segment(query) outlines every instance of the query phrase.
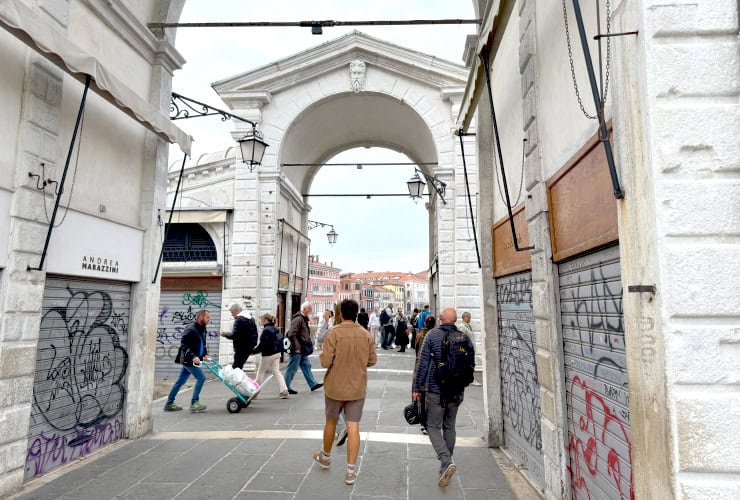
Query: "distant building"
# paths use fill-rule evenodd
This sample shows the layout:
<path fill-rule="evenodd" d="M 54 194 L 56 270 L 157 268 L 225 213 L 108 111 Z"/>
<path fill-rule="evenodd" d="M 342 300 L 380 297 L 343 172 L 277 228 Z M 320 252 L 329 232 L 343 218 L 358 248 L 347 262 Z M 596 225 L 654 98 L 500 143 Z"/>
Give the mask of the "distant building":
<path fill-rule="evenodd" d="M 326 264 L 319 261 L 318 255 L 309 255 L 309 265 L 308 288 L 306 300 L 312 304 L 313 308 L 313 312 L 310 321 L 313 325 L 317 323 L 325 310 L 333 310 L 335 305 L 340 299 L 340 280 L 339 275 L 340 269 L 333 266 L 333 263 Z"/>
<path fill-rule="evenodd" d="M 398 272 L 368 272 L 364 273 L 345 273 L 340 276 L 340 295 L 344 298 L 352 298 L 359 301 L 368 311 L 382 307 L 386 307 L 388 303 L 393 303 L 395 310 L 401 309 L 408 313 L 415 308 L 420 308 L 429 303 L 429 283 L 425 272 L 415 274 Z"/>

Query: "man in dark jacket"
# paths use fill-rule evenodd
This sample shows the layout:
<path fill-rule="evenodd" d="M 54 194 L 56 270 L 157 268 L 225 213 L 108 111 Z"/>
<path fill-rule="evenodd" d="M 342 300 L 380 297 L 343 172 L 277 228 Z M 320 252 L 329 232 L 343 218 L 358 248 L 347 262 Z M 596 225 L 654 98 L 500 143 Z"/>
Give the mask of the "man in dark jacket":
<path fill-rule="evenodd" d="M 464 388 L 457 394 L 445 394 L 443 398 L 439 382 L 436 375 L 435 360 L 442 360 L 443 350 L 443 343 L 448 333 L 456 332 L 457 313 L 454 308 L 445 308 L 440 315 L 440 327 L 430 330 L 424 338 L 416 374 L 413 397 L 416 401 L 420 400 L 422 391 L 426 391 L 425 404 L 427 413 L 426 420 L 427 431 L 432 445 L 441 463 L 439 485 L 443 487 L 447 486 L 456 469 L 452 459 L 456 438 L 455 426 L 458 409 L 463 400 Z"/>
<path fill-rule="evenodd" d="M 299 366 L 310 389 L 314 391 L 324 386 L 316 381 L 312 373 L 310 362 L 308 358 L 310 354 L 308 346 L 312 349 L 311 338 L 308 315 L 312 313 L 312 305 L 308 302 L 304 302 L 301 306 L 301 311 L 296 313 L 291 320 L 291 325 L 287 335 L 290 341 L 291 348 L 290 353 L 290 360 L 285 375 L 285 379 L 288 389 L 289 394 L 297 394 L 297 392 L 291 388 L 291 384 Z"/>
<path fill-rule="evenodd" d="M 199 402 L 199 395 L 205 381 L 205 376 L 200 365 L 202 360 L 209 361 L 206 344 L 207 335 L 206 326 L 210 320 L 210 313 L 204 309 L 197 312 L 195 321 L 184 330 L 181 340 L 181 344 L 175 362 L 183 365 L 179 377 L 171 389 L 164 408 L 165 411 L 179 411 L 183 408 L 175 404 L 175 399 L 179 391 L 189 377 L 192 374 L 196 380 L 191 401 L 190 411 L 195 413 L 205 411 L 207 407 Z"/>
<path fill-rule="evenodd" d="M 229 308 L 234 321 L 232 333 L 222 332 L 221 336 L 233 340 L 234 356 L 232 367 L 243 369 L 245 363 L 257 344 L 258 340 L 258 333 L 256 323 L 254 319 L 249 312 L 243 311 L 241 306 L 236 303 Z"/>
<path fill-rule="evenodd" d="M 357 316 L 357 323 L 361 326 L 367 330 L 368 330 L 369 318 L 369 316 L 366 311 L 365 308 L 360 308 L 360 312 Z"/>

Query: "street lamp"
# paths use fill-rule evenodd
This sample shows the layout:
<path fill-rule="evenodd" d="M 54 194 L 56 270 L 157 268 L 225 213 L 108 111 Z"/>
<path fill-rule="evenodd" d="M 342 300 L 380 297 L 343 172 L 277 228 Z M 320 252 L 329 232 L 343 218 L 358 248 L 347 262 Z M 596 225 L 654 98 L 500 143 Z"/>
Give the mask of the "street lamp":
<path fill-rule="evenodd" d="M 242 157 L 242 161 L 247 164 L 250 172 L 252 172 L 256 165 L 260 165 L 268 144 L 262 140 L 263 137 L 253 124 L 252 129 L 248 132 L 246 136 L 237 141 L 240 146 Z"/>
<path fill-rule="evenodd" d="M 256 128 L 256 123 L 228 112 L 182 95 L 172 92 L 170 106 L 170 120 L 177 120 L 207 116 L 221 116 L 222 121 L 233 119 L 248 123 L 252 127 L 243 138 L 238 140 L 242 155 L 242 161 L 248 165 L 250 172 L 254 170 L 255 166 L 260 165 L 264 155 L 265 150 L 268 144 L 263 141 L 263 136 Z"/>
<path fill-rule="evenodd" d="M 307 226 L 309 231 L 317 227 L 329 227 L 331 228 L 327 235 L 328 243 L 333 246 L 336 242 L 338 237 L 338 233 L 334 229 L 333 225 L 311 220 L 307 220 Z"/>
<path fill-rule="evenodd" d="M 407 185 L 409 192 L 409 196 L 413 199 L 418 199 L 423 195 L 424 186 L 428 184 L 428 194 L 431 194 L 431 188 L 440 196 L 443 204 L 447 204 L 444 198 L 446 188 L 446 184 L 435 176 L 431 176 L 416 167 L 415 172 L 413 177 L 407 181 Z M 423 176 L 425 180 L 420 177 L 419 174 Z"/>

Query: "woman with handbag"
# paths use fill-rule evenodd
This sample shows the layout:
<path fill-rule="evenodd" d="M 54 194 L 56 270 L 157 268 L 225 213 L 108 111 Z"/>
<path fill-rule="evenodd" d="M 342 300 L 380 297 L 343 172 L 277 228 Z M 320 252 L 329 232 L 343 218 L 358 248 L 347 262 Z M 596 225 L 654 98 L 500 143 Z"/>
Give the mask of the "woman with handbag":
<path fill-rule="evenodd" d="M 252 353 L 261 353 L 261 357 L 256 377 L 257 383 L 261 385 L 265 379 L 267 375 L 271 374 L 277 380 L 279 387 L 279 397 L 285 400 L 288 396 L 288 389 L 284 378 L 279 369 L 280 357 L 282 350 L 282 340 L 279 339 L 279 333 L 274 324 L 275 318 L 267 312 L 261 316 L 261 321 L 263 328 L 258 344 Z"/>

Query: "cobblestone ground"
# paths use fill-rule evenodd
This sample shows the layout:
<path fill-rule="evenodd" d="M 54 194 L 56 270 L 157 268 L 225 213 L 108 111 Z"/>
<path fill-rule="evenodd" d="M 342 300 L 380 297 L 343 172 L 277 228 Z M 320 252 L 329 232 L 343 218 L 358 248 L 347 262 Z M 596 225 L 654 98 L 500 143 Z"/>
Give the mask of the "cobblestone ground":
<path fill-rule="evenodd" d="M 320 447 L 324 416 L 323 391 L 310 392 L 299 371 L 293 385 L 300 393 L 285 400 L 279 399 L 277 385 L 269 381 L 257 399 L 239 414 L 228 414 L 225 404 L 231 393 L 217 381 L 207 382 L 200 400 L 208 405 L 208 412 L 193 415 L 187 411 L 164 413 L 162 401 L 154 403 L 155 432 L 146 438 L 124 442 L 29 484 L 15 498 L 26 499 L 187 498 L 280 499 L 424 499 L 492 499 L 539 498 L 501 453 L 484 447 L 482 438 L 483 408 L 481 387 L 469 387 L 458 417 L 458 441 L 454 456 L 459 471 L 446 489 L 437 485 L 439 464 L 427 437 L 421 434 L 418 426 L 408 426 L 402 416 L 402 408 L 409 402 L 413 353 L 381 352 L 378 364 L 370 371 L 368 393 L 361 425 L 362 438 L 358 479 L 354 487 L 344 484 L 346 448 L 333 449 L 331 470 L 323 470 L 313 463 L 311 454 Z M 188 408 L 190 392 L 180 394 L 179 404 Z M 321 379 L 324 372 L 315 368 L 316 379 Z M 312 364 L 317 368 L 318 360 L 312 355 Z"/>

